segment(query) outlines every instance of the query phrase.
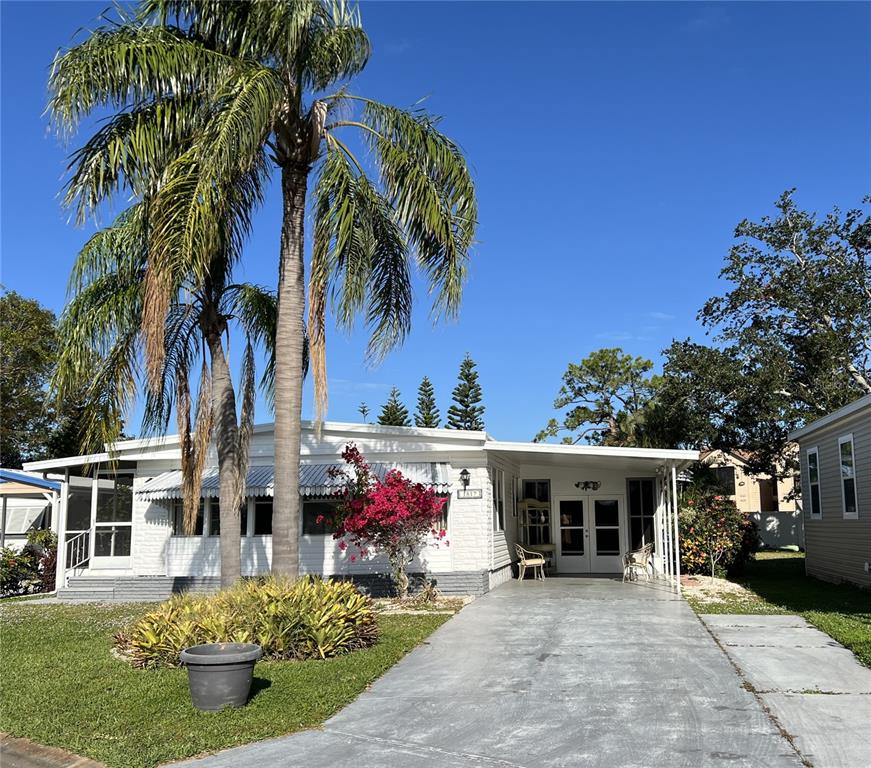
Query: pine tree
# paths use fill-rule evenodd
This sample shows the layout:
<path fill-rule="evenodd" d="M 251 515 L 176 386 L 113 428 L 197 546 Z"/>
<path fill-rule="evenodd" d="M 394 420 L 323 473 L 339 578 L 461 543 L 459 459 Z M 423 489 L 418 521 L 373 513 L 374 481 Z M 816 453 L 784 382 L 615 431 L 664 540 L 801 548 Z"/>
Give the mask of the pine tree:
<path fill-rule="evenodd" d="M 440 423 L 440 414 L 436 404 L 433 386 L 428 377 L 424 376 L 418 390 L 418 399 L 416 411 L 414 415 L 415 426 L 427 428 L 438 428 Z"/>
<path fill-rule="evenodd" d="M 450 405 L 446 427 L 455 429 L 474 430 L 485 430 L 483 416 L 485 408 L 479 404 L 482 399 L 482 394 L 475 363 L 467 353 L 460 366 L 457 386 L 453 389 L 452 398 L 455 404 Z"/>
<path fill-rule="evenodd" d="M 382 407 L 381 413 L 378 419 L 378 424 L 386 426 L 411 426 L 408 410 L 400 400 L 400 391 L 395 387 L 393 387 L 387 401 Z"/>
<path fill-rule="evenodd" d="M 362 417 L 364 423 L 368 423 L 368 416 L 370 412 L 370 409 L 366 403 L 362 402 L 358 407 L 358 411 Z"/>

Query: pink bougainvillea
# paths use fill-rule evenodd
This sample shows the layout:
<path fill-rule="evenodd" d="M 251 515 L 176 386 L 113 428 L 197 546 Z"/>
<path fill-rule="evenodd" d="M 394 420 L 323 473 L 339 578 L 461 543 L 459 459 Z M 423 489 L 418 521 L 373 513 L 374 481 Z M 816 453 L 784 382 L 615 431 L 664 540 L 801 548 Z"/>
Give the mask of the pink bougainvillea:
<path fill-rule="evenodd" d="M 341 503 L 333 520 L 334 538 L 339 540 L 338 546 L 344 550 L 348 539 L 363 558 L 371 551 L 386 553 L 399 596 L 405 598 L 409 589 L 406 567 L 418 553 L 428 536 L 436 542 L 447 543 L 445 530 L 441 525 L 442 512 L 446 499 L 437 495 L 432 488 L 413 482 L 396 469 L 390 470 L 382 480 L 375 476 L 362 454 L 353 444 L 348 444 L 341 455 L 348 468 L 332 471 L 333 476 L 343 478 L 345 485 Z"/>

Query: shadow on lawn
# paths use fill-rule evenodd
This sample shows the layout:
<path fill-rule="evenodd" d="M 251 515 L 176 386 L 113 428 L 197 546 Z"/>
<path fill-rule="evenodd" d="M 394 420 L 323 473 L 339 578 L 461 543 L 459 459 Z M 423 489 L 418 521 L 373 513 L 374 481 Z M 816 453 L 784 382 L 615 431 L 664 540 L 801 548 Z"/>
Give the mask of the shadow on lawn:
<path fill-rule="evenodd" d="M 867 621 L 871 618 L 871 592 L 848 584 L 833 584 L 806 575 L 803 555 L 799 553 L 761 554 L 747 565 L 745 572 L 737 580 L 768 602 L 783 608 L 791 613 L 817 612 L 826 613 L 832 612 L 860 617 Z"/>
<path fill-rule="evenodd" d="M 255 676 L 252 681 L 252 684 L 248 700 L 249 703 L 255 699 L 261 693 L 271 687 L 272 683 L 270 679 Z"/>

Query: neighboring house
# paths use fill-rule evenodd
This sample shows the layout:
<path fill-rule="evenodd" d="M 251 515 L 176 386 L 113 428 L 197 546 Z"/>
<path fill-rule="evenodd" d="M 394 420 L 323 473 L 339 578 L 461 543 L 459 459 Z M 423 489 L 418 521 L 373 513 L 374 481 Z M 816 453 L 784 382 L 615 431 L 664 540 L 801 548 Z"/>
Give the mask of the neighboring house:
<path fill-rule="evenodd" d="M 837 582 L 846 581 L 871 588 L 871 394 L 866 396 L 792 433 L 789 438 L 798 442 L 800 450 L 803 514 L 804 518 L 807 574 L 823 579 Z"/>
<path fill-rule="evenodd" d="M 801 513 L 796 504 L 797 478 L 792 476 L 784 477 L 773 477 L 768 474 L 751 474 L 748 469 L 748 454 L 740 450 L 717 450 L 702 451 L 701 460 L 715 471 L 725 494 L 734 501 L 738 510 L 752 518 L 757 524 L 762 545 L 769 548 L 792 546 L 804 547 L 804 543 Z"/>
<path fill-rule="evenodd" d="M 318 434 L 304 422 L 300 474 L 302 509 L 300 532 L 300 572 L 352 578 L 372 588 L 383 587 L 390 569 L 381 556 L 351 560 L 352 551 L 341 551 L 320 517 L 336 503 L 337 483 L 328 470 L 341 463 L 339 455 L 346 444 L 355 442 L 379 475 L 394 467 L 446 496 L 447 546 L 428 544 L 410 570 L 432 578 L 443 593 L 481 594 L 511 577 L 517 540 L 544 551 L 556 570 L 563 573 L 621 573 L 621 555 L 650 541 L 657 545 L 657 569 L 674 577 L 675 508 L 673 491 L 677 473 L 699 458 L 696 451 L 574 446 L 494 441 L 486 432 L 326 423 Z M 59 552 L 58 585 L 68 597 L 159 597 L 181 588 L 214 588 L 219 576 L 219 526 L 216 458 L 212 449 L 204 475 L 201 509 L 194 536 L 182 532 L 180 452 L 177 435 L 160 438 L 119 442 L 101 454 L 28 463 L 28 471 L 90 474 L 89 488 L 62 482 L 60 512 L 54 525 L 64 543 Z M 270 424 L 254 427 L 247 484 L 248 499 L 241 512 L 243 575 L 268 572 L 271 560 L 273 428 Z"/>
<path fill-rule="evenodd" d="M 36 473 L 0 468 L 0 548 L 6 547 L 19 551 L 23 548 L 31 531 L 47 528 L 51 525 L 52 504 L 59 504 L 60 483 L 47 479 Z"/>

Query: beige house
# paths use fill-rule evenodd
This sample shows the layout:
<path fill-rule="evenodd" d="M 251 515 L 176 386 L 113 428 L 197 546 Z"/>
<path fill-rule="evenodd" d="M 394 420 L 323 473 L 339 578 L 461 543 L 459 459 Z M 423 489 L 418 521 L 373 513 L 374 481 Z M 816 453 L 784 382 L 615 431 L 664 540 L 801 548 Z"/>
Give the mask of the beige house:
<path fill-rule="evenodd" d="M 796 477 L 774 478 L 767 474 L 752 474 L 748 468 L 748 455 L 740 450 L 718 450 L 703 451 L 701 460 L 714 469 L 726 494 L 734 501 L 738 509 L 752 518 L 757 524 L 762 545 L 767 548 L 778 548 L 790 546 L 804 547 L 802 518 L 796 503 Z"/>
<path fill-rule="evenodd" d="M 789 438 L 798 442 L 800 451 L 803 517 L 806 540 L 806 570 L 809 575 L 835 582 L 848 581 L 871 589 L 871 394 L 866 396 L 792 433 Z"/>
<path fill-rule="evenodd" d="M 715 470 L 721 483 L 740 511 L 747 513 L 764 512 L 794 512 L 796 508 L 795 499 L 795 479 L 791 477 L 778 479 L 766 474 L 751 474 L 747 467 L 748 456 L 739 450 L 713 450 L 702 452 L 701 460 Z"/>

